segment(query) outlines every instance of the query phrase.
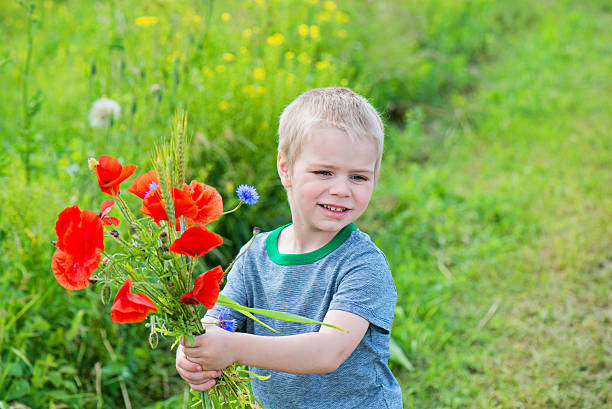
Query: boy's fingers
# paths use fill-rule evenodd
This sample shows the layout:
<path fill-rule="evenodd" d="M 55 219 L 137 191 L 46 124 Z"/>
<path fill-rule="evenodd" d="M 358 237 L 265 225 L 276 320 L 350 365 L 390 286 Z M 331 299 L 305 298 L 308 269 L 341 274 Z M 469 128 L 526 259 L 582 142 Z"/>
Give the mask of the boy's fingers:
<path fill-rule="evenodd" d="M 206 383 L 220 375 L 220 371 L 208 371 L 192 372 L 183 370 L 179 370 L 179 375 L 190 384 L 199 385 Z"/>
<path fill-rule="evenodd" d="M 201 384 L 190 384 L 191 389 L 195 391 L 205 391 L 213 387 L 216 383 L 217 382 L 213 379 Z"/>
<path fill-rule="evenodd" d="M 177 368 L 179 367 L 186 371 L 195 372 L 200 372 L 204 369 L 200 365 L 191 361 L 187 359 L 177 360 Z"/>

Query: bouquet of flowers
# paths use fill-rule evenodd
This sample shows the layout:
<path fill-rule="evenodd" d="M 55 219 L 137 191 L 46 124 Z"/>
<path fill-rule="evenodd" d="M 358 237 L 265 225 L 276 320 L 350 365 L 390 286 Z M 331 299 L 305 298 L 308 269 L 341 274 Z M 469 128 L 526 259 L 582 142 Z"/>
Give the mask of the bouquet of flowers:
<path fill-rule="evenodd" d="M 185 184 L 185 147 L 187 121 L 185 113 L 179 113 L 175 118 L 170 143 L 157 148 L 153 162 L 155 168 L 135 178 L 127 191 L 142 199 L 141 217 L 137 217 L 130 209 L 122 196 L 121 184 L 134 174 L 137 169 L 136 165 L 123 165 L 114 157 L 103 155 L 89 161 L 90 168 L 96 177 L 101 191 L 113 197 L 102 202 L 99 212 L 79 209 L 78 204 L 66 208 L 59 213 L 55 227 L 57 235 L 56 250 L 52 258 L 51 269 L 59 284 L 70 290 L 82 289 L 93 283 L 102 286 L 101 297 L 104 303 L 110 301 L 112 287 L 119 287 L 110 310 L 111 321 L 118 323 L 134 323 L 148 320 L 149 342 L 154 349 L 157 345 L 159 335 L 175 337 L 174 348 L 181 338 L 192 340 L 194 336 L 206 332 L 201 317 L 217 303 L 236 310 L 273 330 L 255 317 L 252 313 L 295 322 L 317 322 L 292 314 L 245 307 L 218 293 L 225 276 L 238 257 L 224 270 L 220 265 L 197 275 L 198 259 L 224 242 L 222 237 L 207 228 L 207 224 L 239 209 L 243 204 L 252 205 L 257 203 L 259 196 L 255 188 L 242 184 L 236 189 L 238 204 L 232 209 L 224 212 L 222 197 L 214 187 L 194 180 Z M 256 375 L 244 368 L 234 365 L 225 369 L 211 392 L 194 393 L 195 404 L 205 408 L 257 408 L 256 399 L 249 390 L 248 377 Z M 129 228 L 127 234 L 121 234 L 114 228 L 121 223 L 121 219 L 108 215 L 116 204 Z M 105 251 L 104 237 L 115 242 L 120 250 L 112 254 Z M 226 330 L 234 330 L 235 323 L 227 322 L 223 313 L 216 323 Z M 249 246 L 257 233 L 255 228 Z"/>

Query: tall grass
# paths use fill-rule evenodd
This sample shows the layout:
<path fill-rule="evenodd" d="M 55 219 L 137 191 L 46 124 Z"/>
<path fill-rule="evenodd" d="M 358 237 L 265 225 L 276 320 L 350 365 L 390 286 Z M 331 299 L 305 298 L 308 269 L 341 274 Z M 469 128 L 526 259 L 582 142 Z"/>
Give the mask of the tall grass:
<path fill-rule="evenodd" d="M 289 214 L 275 168 L 277 119 L 284 106 L 307 88 L 344 84 L 369 97 L 390 123 L 385 167 L 390 179 L 382 183 L 376 202 L 363 224 L 393 261 L 396 282 L 401 294 L 393 336 L 398 345 L 393 368 L 400 376 L 425 367 L 430 357 L 449 343 L 451 325 L 439 308 L 453 290 L 457 262 L 467 269 L 474 258 L 494 253 L 527 238 L 532 232 L 517 222 L 516 203 L 491 194 L 466 195 L 445 186 L 445 169 L 423 166 L 440 152 L 435 142 L 446 143 L 450 140 L 424 131 L 446 99 L 458 100 L 475 85 L 478 64 L 490 57 L 489 50 L 505 35 L 532 23 L 540 13 L 525 2 L 476 1 L 358 2 L 254 0 L 162 2 L 64 1 L 45 0 L 37 4 L 30 81 L 40 87 L 47 100 L 31 123 L 31 143 L 39 148 L 21 162 L 14 136 L 22 126 L 23 64 L 27 59 L 24 11 L 15 1 L 0 5 L 0 81 L 8 86 L 0 87 L 0 149 L 4 187 L 0 192 L 0 267 L 0 402 L 18 401 L 32 407 L 120 407 L 126 405 L 126 392 L 134 407 L 179 405 L 183 385 L 174 372 L 173 356 L 165 342 L 153 352 L 144 341 L 142 327 L 110 325 L 107 308 L 99 303 L 96 287 L 68 294 L 55 283 L 49 270 L 55 215 L 66 205 L 80 203 L 82 208 L 97 209 L 102 196 L 86 166 L 87 157 L 110 154 L 145 171 L 151 168 L 148 158 L 154 143 L 170 132 L 172 114 L 180 107 L 188 111 L 192 135 L 187 180 L 194 178 L 216 186 L 229 203 L 237 183 L 255 184 L 262 195 L 261 204 L 242 219 L 230 219 L 214 227 L 227 238 L 220 260 L 228 259 L 249 236 L 254 224 L 269 230 L 288 220 Z M 115 99 L 122 107 L 121 116 L 103 128 L 90 128 L 86 117 L 93 101 L 103 96 Z M 27 188 L 14 176 L 30 168 L 31 184 Z M 406 178 L 392 180 L 393 166 L 406 171 Z"/>

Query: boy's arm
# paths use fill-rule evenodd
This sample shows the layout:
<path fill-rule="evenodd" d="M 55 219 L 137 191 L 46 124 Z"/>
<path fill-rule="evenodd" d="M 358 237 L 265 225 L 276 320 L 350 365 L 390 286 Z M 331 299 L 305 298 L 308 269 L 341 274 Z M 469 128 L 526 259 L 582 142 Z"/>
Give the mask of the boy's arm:
<path fill-rule="evenodd" d="M 369 322 L 358 315 L 343 310 L 329 310 L 323 321 L 344 329 L 344 331 L 322 326 L 319 331 L 288 336 L 260 336 L 243 333 L 231 333 L 214 326 L 208 327 L 206 334 L 196 337 L 194 345 L 183 344 L 185 355 L 193 362 L 199 363 L 205 370 L 220 370 L 234 363 L 285 372 L 304 374 L 319 374 L 333 372 L 347 359 L 361 341 L 369 326 Z"/>

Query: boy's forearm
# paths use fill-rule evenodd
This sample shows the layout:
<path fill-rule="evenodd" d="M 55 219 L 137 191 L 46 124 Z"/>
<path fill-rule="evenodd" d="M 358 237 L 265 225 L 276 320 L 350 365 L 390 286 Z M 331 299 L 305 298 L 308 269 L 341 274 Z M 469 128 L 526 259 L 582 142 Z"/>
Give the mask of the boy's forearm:
<path fill-rule="evenodd" d="M 290 373 L 309 374 L 319 374 L 333 372 L 346 358 L 339 349 L 334 347 L 334 337 L 328 333 L 315 332 L 302 334 L 276 337 L 270 336 L 260 336 L 242 333 L 234 333 L 231 342 L 231 348 L 234 353 L 235 361 L 240 364 Z"/>

